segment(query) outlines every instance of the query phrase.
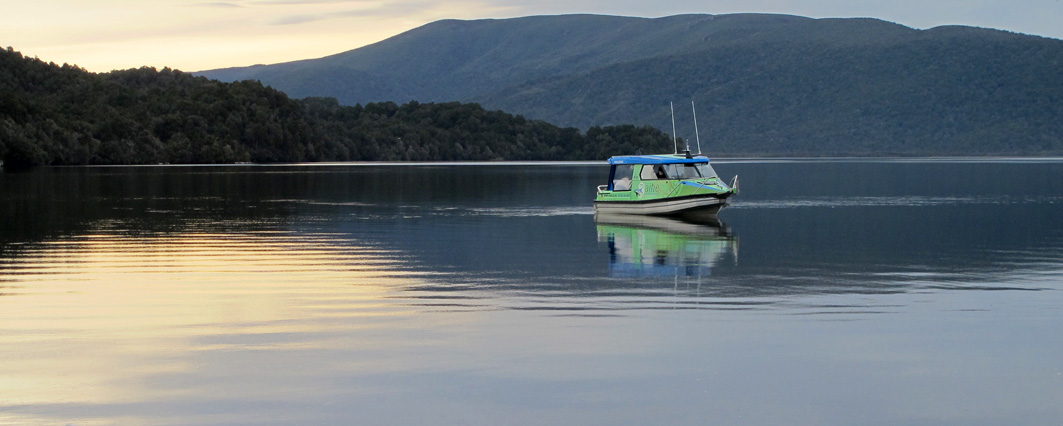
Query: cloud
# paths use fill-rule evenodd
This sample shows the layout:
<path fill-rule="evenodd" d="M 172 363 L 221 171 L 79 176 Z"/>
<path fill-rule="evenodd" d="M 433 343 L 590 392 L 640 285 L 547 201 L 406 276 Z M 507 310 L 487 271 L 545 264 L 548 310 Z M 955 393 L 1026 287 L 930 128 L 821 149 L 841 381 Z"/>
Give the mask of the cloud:
<path fill-rule="evenodd" d="M 318 13 L 289 15 L 277 18 L 268 22 L 269 25 L 294 25 L 327 20 L 350 18 L 381 17 L 406 17 L 418 15 L 425 11 L 432 9 L 434 3 L 426 2 L 403 2 L 384 4 L 365 2 L 366 6 L 361 8 L 330 11 Z M 329 1 L 315 0 L 276 0 L 279 1 L 304 1 L 308 3 L 318 1 L 325 4 Z"/>
<path fill-rule="evenodd" d="M 252 4 L 261 5 L 295 5 L 318 4 L 347 3 L 361 1 L 369 1 L 367 0 L 261 0 L 252 2 Z"/>
<path fill-rule="evenodd" d="M 209 3 L 202 3 L 196 4 L 193 6 L 204 7 L 227 8 L 243 8 L 243 6 L 235 3 L 227 2 L 213 2 Z"/>
<path fill-rule="evenodd" d="M 281 26 L 286 25 L 294 25 L 330 19 L 334 18 L 326 14 L 318 14 L 316 15 L 296 15 L 279 18 L 269 22 L 268 24 Z"/>

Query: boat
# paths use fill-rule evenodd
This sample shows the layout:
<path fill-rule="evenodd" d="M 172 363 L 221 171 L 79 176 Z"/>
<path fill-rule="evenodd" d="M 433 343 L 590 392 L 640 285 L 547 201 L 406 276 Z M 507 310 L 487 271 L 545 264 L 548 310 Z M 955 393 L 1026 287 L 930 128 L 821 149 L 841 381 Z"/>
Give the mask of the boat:
<path fill-rule="evenodd" d="M 717 174 L 710 164 L 710 159 L 700 154 L 700 136 L 698 135 L 698 155 L 692 155 L 689 146 L 680 154 L 677 140 L 674 154 L 647 155 L 630 155 L 614 156 L 608 159 L 610 170 L 608 184 L 598 186 L 594 205 L 596 214 L 613 214 L 679 216 L 693 219 L 706 218 L 715 218 L 720 210 L 730 203 L 730 197 L 739 193 L 737 174 L 728 185 Z M 675 138 L 674 115 L 673 109 L 673 138 Z M 695 112 L 695 131 L 697 125 Z"/>
<path fill-rule="evenodd" d="M 641 155 L 614 156 L 608 159 L 610 170 L 608 184 L 598 186 L 594 202 L 595 212 L 601 214 L 619 214 L 681 216 L 691 218 L 704 217 L 708 218 L 715 217 L 721 209 L 729 204 L 731 197 L 739 192 L 737 174 L 728 185 L 720 178 L 710 164 L 709 158 L 701 155 L 692 155 L 687 151 L 681 154 Z"/>

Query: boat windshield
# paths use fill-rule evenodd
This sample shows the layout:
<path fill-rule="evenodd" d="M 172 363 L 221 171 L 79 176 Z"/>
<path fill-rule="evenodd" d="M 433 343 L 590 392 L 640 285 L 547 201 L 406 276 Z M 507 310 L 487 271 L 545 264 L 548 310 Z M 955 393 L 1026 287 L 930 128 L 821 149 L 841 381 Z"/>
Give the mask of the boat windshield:
<path fill-rule="evenodd" d="M 701 177 L 706 178 L 717 178 L 718 176 L 714 169 L 712 168 L 710 164 L 706 163 L 700 163 L 695 165 L 697 170 Z"/>
<path fill-rule="evenodd" d="M 634 171 L 634 165 L 618 165 L 614 167 L 612 179 L 612 186 L 611 190 L 616 191 L 627 191 L 631 190 L 631 184 Z"/>
<path fill-rule="evenodd" d="M 713 168 L 707 163 L 687 163 L 685 164 L 661 164 L 650 166 L 645 166 L 641 175 L 642 180 L 667 179 L 693 179 L 718 177 Z"/>

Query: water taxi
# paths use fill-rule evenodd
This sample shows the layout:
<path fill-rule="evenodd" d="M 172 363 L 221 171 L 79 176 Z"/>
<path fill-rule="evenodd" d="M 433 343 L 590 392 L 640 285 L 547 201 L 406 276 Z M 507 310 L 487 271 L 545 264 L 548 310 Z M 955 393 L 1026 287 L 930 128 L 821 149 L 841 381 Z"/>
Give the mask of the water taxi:
<path fill-rule="evenodd" d="M 679 216 L 694 218 L 714 218 L 722 208 L 729 204 L 730 197 L 739 192 L 737 174 L 728 185 L 721 179 L 712 167 L 708 158 L 685 151 L 684 153 L 653 155 L 634 155 L 609 157 L 610 171 L 608 184 L 598 186 L 594 202 L 595 212 L 599 214 L 625 214 Z"/>

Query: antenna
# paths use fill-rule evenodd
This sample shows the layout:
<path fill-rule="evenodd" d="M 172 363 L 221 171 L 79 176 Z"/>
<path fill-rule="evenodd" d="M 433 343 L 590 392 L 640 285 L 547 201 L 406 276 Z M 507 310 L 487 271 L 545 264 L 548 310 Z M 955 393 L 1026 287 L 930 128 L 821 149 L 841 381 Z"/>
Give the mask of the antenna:
<path fill-rule="evenodd" d="M 698 133 L 697 121 L 696 116 L 696 110 L 694 106 L 694 102 L 692 100 L 691 102 L 692 106 L 692 110 L 694 118 L 694 123 L 696 134 L 697 141 L 698 155 L 702 154 L 702 152 L 700 146 L 700 136 Z"/>
<path fill-rule="evenodd" d="M 674 115 L 674 107 L 671 101 L 670 103 L 671 117 L 672 121 L 673 133 L 673 138 L 674 154 L 678 154 L 677 136 L 676 135 Z"/>

